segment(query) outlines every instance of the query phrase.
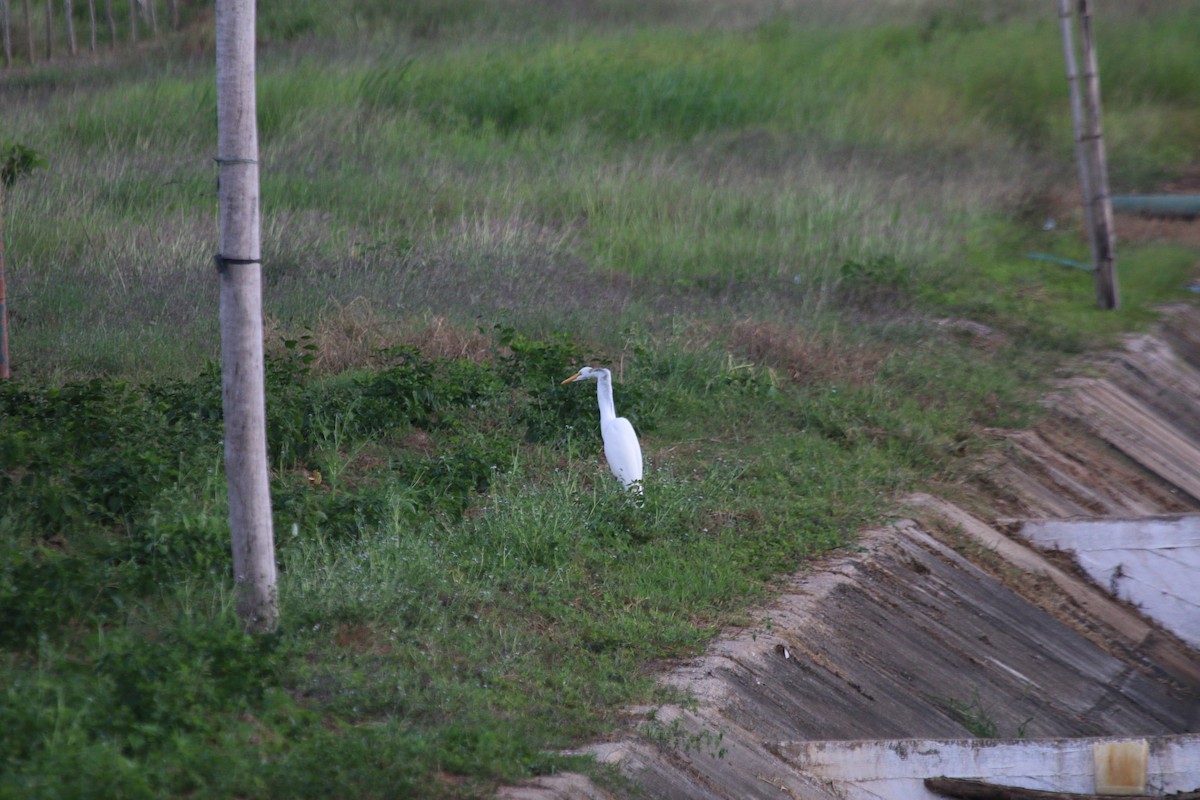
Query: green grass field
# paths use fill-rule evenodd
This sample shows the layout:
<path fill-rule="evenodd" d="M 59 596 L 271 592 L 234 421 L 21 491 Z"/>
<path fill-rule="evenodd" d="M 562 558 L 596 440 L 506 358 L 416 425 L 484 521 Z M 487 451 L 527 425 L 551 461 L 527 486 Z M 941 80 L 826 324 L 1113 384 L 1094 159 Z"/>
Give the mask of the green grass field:
<path fill-rule="evenodd" d="M 234 614 L 225 507 L 217 335 L 215 109 L 210 8 L 185 3 L 183 30 L 100 58 L 58 59 L 0 73 L 0 139 L 33 147 L 49 162 L 5 194 L 3 216 L 14 379 L 0 391 L 0 798 L 480 797 L 500 783 L 569 767 L 607 776 L 585 759 L 558 754 L 626 726 L 623 707 L 676 700 L 654 684 L 656 669 L 698 651 L 722 626 L 747 621 L 778 578 L 888 518 L 898 494 L 968 481 L 992 440 L 983 429 L 1032 424 L 1039 394 L 1070 359 L 1153 322 L 1158 304 L 1186 298 L 1198 251 L 1166 240 L 1118 243 L 1122 311 L 1098 312 L 1089 275 L 1025 257 L 1035 251 L 1085 261 L 1057 18 L 1041 3 L 918 2 L 688 3 L 307 0 L 260 6 L 259 88 L 270 456 L 283 626 L 269 637 L 242 634 Z M 1097 3 L 1109 154 L 1115 192 L 1150 191 L 1200 158 L 1200 14 L 1191 3 L 1163 2 L 1142 13 L 1115 1 Z M 593 388 L 558 384 L 584 362 L 613 367 L 618 411 L 634 421 L 648 461 L 644 507 L 631 503 L 602 463 Z"/>

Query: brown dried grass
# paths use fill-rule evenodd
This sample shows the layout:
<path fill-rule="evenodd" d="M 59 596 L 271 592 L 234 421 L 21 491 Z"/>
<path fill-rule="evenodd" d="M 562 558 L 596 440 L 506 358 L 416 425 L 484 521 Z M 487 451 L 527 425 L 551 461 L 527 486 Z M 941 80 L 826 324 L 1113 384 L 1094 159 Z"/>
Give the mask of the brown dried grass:
<path fill-rule="evenodd" d="M 393 324 L 379 320 L 369 300 L 359 297 L 344 305 L 335 301 L 330 308 L 321 314 L 313 326 L 298 332 L 269 317 L 264 320 L 265 347 L 268 355 L 281 355 L 286 351 L 285 340 L 300 340 L 316 346 L 315 358 L 311 365 L 313 372 L 320 374 L 336 373 L 351 369 L 370 366 L 378 362 L 378 353 L 396 342 L 395 332 L 389 330 Z"/>
<path fill-rule="evenodd" d="M 846 341 L 835 334 L 794 329 L 766 321 L 745 320 L 735 323 L 731 332 L 730 343 L 732 349 L 748 358 L 776 369 L 783 377 L 796 382 L 831 382 L 864 384 L 872 382 L 889 355 L 877 346 Z"/>
<path fill-rule="evenodd" d="M 455 360 L 462 359 L 480 363 L 489 362 L 493 356 L 492 339 L 479 331 L 466 330 L 450 323 L 443 317 L 437 316 L 426 326 L 403 337 L 404 343 L 416 347 L 421 353 L 430 358 Z"/>
<path fill-rule="evenodd" d="M 266 349 L 269 354 L 280 356 L 286 351 L 285 340 L 307 338 L 304 342 L 317 346 L 311 368 L 315 374 L 330 374 L 382 365 L 387 350 L 399 346 L 414 346 L 423 356 L 434 359 L 464 359 L 480 362 L 490 361 L 492 354 L 492 343 L 489 337 L 478 331 L 470 331 L 449 323 L 444 317 L 437 316 L 425 324 L 393 320 L 380 315 L 369 300 L 359 297 L 346 304 L 335 302 L 319 316 L 314 326 L 297 334 L 270 317 L 264 321 Z"/>

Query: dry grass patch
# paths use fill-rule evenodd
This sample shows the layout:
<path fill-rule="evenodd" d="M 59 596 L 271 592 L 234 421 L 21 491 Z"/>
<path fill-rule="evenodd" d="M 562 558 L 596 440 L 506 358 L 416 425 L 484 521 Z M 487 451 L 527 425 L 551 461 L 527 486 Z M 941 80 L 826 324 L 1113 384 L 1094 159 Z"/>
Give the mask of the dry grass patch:
<path fill-rule="evenodd" d="M 731 333 L 731 347 L 737 352 L 757 362 L 773 366 L 789 379 L 799 383 L 830 382 L 861 384 L 873 382 L 889 356 L 877 347 L 843 341 L 838 337 L 786 328 L 770 322 L 746 320 L 735 324 Z"/>
<path fill-rule="evenodd" d="M 972 320 L 959 318 L 940 318 L 932 321 L 935 325 L 948 332 L 958 340 L 970 346 L 994 353 L 1011 344 L 1011 338 L 1004 333 L 980 322 Z"/>
<path fill-rule="evenodd" d="M 455 360 L 464 359 L 479 363 L 489 363 L 493 356 L 492 339 L 478 330 L 471 331 L 449 323 L 444 317 L 436 316 L 426 326 L 403 337 L 405 343 L 415 346 L 421 353 L 430 358 Z"/>
<path fill-rule="evenodd" d="M 306 346 L 313 345 L 311 367 L 314 373 L 323 374 L 339 373 L 350 369 L 367 367 L 377 363 L 379 351 L 394 343 L 396 337 L 384 330 L 392 324 L 379 320 L 369 302 L 362 298 L 358 298 L 344 305 L 334 301 L 332 308 L 321 314 L 314 325 L 299 332 L 269 316 L 264 319 L 264 332 L 265 348 L 268 356 L 282 357 L 289 349 L 289 342 L 301 341 Z"/>
<path fill-rule="evenodd" d="M 396 321 L 378 312 L 372 302 L 362 296 L 344 304 L 334 301 L 311 328 L 305 328 L 303 333 L 297 333 L 272 317 L 264 321 L 266 348 L 269 355 L 282 356 L 288 348 L 285 342 L 292 340 L 314 345 L 312 367 L 315 374 L 335 374 L 355 369 L 381 366 L 387 350 L 399 346 L 413 346 L 426 358 L 442 360 L 464 359 L 480 363 L 489 363 L 493 355 L 492 339 L 479 331 L 473 331 L 457 326 L 437 315 L 424 325 L 413 321 Z"/>

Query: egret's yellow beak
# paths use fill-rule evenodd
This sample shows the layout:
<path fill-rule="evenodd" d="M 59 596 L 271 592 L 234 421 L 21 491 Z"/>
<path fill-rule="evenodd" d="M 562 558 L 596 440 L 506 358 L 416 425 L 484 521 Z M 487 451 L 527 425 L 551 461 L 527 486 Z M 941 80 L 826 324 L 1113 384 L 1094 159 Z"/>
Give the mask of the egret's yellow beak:
<path fill-rule="evenodd" d="M 579 372 L 561 382 L 560 385 L 563 385 L 570 382 L 574 381 L 580 377 L 580 373 Z"/>

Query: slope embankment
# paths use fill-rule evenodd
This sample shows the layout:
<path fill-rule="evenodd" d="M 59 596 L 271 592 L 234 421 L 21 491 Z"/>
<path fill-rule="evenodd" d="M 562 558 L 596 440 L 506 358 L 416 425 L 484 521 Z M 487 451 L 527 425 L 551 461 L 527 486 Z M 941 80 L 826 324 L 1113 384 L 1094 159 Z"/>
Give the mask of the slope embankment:
<path fill-rule="evenodd" d="M 591 748 L 600 760 L 616 765 L 639 796 L 662 798 L 746 798 L 919 797 L 920 775 L 892 779 L 880 754 L 903 752 L 909 771 L 921 772 L 909 755 L 965 751 L 977 765 L 999 740 L 1017 740 L 1016 753 L 1039 754 L 1048 768 L 1007 755 L 998 770 L 1030 785 L 1048 785 L 1086 737 L 1147 737 L 1154 755 L 1187 751 L 1155 779 L 1159 792 L 1196 788 L 1174 784 L 1195 778 L 1200 725 L 1200 658 L 1185 622 L 1200 616 L 1200 583 L 1184 579 L 1197 556 L 1200 526 L 1200 310 L 1174 308 L 1158 331 L 1134 337 L 1048 400 L 1051 414 L 1034 430 L 996 433 L 1003 445 L 970 483 L 944 497 L 910 496 L 891 525 L 863 533 L 858 549 L 826 559 L 793 576 L 776 601 L 755 613 L 762 626 L 729 632 L 698 658 L 664 675 L 663 682 L 694 698 L 694 704 L 632 710 L 639 734 Z M 555 776 L 501 792 L 507 798 L 594 798 L 610 796 L 579 776 Z"/>

